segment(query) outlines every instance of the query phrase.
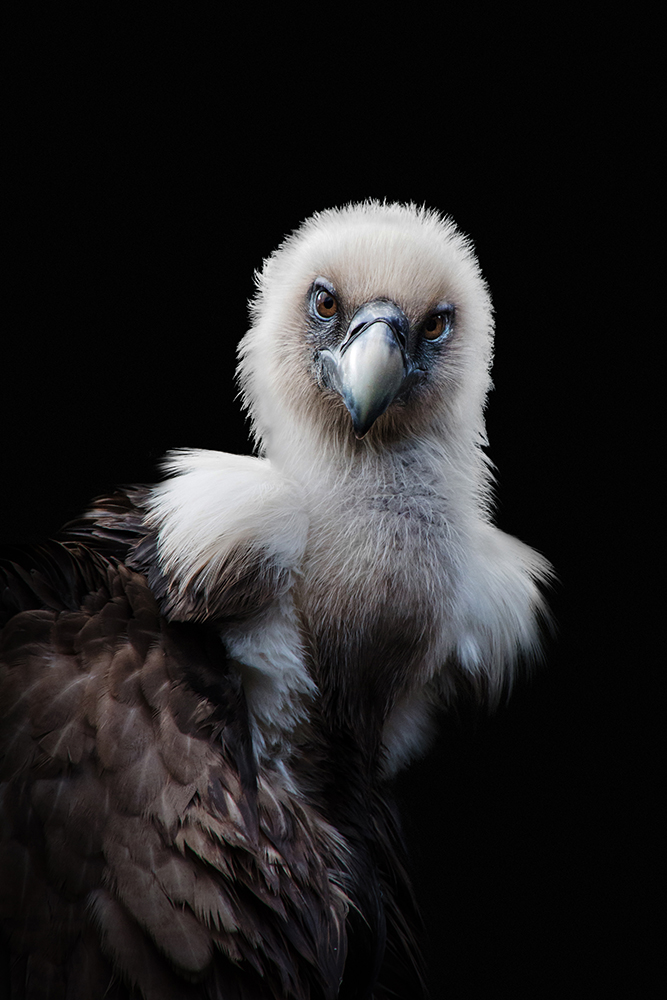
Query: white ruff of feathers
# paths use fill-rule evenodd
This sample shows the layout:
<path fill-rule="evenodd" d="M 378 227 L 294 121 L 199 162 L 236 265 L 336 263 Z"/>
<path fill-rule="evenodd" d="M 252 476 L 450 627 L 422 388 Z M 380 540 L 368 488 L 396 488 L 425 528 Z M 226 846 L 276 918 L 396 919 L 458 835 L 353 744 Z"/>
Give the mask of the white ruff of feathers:
<path fill-rule="evenodd" d="M 450 697 L 461 671 L 493 695 L 510 686 L 517 662 L 539 654 L 537 619 L 546 614 L 539 586 L 551 576 L 548 562 L 531 548 L 491 524 L 491 478 L 483 413 L 490 382 L 494 322 L 490 298 L 471 247 L 452 222 L 424 209 L 373 202 L 321 213 L 308 221 L 265 262 L 252 308 L 253 325 L 240 345 L 240 381 L 261 459 L 200 451 L 173 452 L 165 466 L 172 476 L 153 491 L 150 518 L 157 529 L 160 561 L 178 588 L 208 588 L 233 551 L 248 545 L 284 572 L 269 607 L 223 638 L 232 656 L 243 665 L 243 680 L 255 721 L 259 751 L 273 752 L 302 716 L 316 689 L 306 664 L 300 630 L 304 621 L 339 620 L 349 629 L 364 630 L 380 611 L 388 579 L 399 581 L 414 624 L 423 652 L 384 726 L 388 773 L 422 750 L 427 738 L 432 704 Z M 456 305 L 456 330 L 425 395 L 414 407 L 393 404 L 361 442 L 355 439 L 342 401 L 321 389 L 313 376 L 306 299 L 315 277 L 326 276 L 351 308 L 382 295 L 399 304 L 412 324 L 443 299 Z M 344 611 L 349 593 L 363 594 L 351 615 Z"/>

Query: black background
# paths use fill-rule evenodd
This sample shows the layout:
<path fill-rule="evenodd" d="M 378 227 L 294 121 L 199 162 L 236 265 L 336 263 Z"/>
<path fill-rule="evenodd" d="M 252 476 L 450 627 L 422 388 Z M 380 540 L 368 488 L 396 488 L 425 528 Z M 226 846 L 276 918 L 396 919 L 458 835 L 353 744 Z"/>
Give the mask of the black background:
<path fill-rule="evenodd" d="M 341 14 L 268 24 L 263 16 L 241 26 L 171 10 L 152 20 L 90 13 L 21 25 L 16 34 L 15 124 L 8 137 L 17 175 L 10 189 L 9 264 L 10 324 L 2 342 L 2 541 L 25 541 L 51 534 L 96 496 L 118 484 L 154 481 L 163 452 L 177 445 L 246 452 L 247 435 L 234 386 L 235 348 L 245 329 L 253 271 L 304 218 L 319 209 L 369 197 L 423 203 L 449 214 L 473 238 L 498 316 L 494 384 L 488 408 L 490 454 L 498 467 L 498 524 L 548 555 L 559 577 L 551 601 L 559 631 L 547 647 L 547 664 L 492 717 L 465 709 L 442 720 L 440 741 L 398 782 L 418 894 L 426 918 L 433 998 L 650 996 L 655 858 L 651 809 L 658 728 L 650 712 L 655 661 L 643 644 L 650 624 L 646 562 L 652 559 L 649 525 L 642 520 L 646 462 L 639 453 L 648 420 L 643 382 L 652 347 L 636 352 L 642 326 L 637 280 L 650 253 L 636 229 L 651 215 L 651 156 L 640 117 L 651 72 L 650 27 L 606 31 L 515 16 L 469 24 L 450 15 L 365 25 Z"/>

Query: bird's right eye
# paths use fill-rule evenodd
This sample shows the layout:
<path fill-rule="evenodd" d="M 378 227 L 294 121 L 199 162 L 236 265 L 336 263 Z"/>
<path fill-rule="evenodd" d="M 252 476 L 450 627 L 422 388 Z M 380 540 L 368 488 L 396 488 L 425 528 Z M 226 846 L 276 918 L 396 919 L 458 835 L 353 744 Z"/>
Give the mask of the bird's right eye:
<path fill-rule="evenodd" d="M 328 319 L 334 316 L 338 310 L 338 304 L 334 295 L 326 289 L 321 289 L 316 294 L 314 302 L 316 312 L 323 318 Z"/>

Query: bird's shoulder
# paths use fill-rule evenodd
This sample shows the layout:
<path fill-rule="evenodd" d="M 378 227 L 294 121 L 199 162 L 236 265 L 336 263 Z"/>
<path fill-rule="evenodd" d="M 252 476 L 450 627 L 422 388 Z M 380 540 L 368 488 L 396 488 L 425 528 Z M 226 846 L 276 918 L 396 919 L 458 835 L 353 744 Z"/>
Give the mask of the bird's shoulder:
<path fill-rule="evenodd" d="M 288 590 L 305 550 L 309 522 L 299 485 L 281 475 L 268 460 L 213 451 L 183 450 L 170 453 L 164 466 L 169 476 L 150 491 L 144 500 L 145 520 L 152 540 L 137 549 L 132 564 L 146 571 L 167 616 L 191 620 L 214 619 L 226 625 L 247 621 Z"/>

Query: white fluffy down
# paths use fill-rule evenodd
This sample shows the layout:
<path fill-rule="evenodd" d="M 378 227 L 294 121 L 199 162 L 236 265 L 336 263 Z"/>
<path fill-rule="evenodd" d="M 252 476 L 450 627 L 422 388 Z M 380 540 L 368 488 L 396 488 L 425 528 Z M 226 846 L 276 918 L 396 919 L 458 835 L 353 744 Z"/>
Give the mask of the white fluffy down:
<path fill-rule="evenodd" d="M 197 576 L 200 585 L 216 575 L 231 550 L 245 543 L 256 543 L 269 550 L 280 567 L 293 568 L 298 566 L 305 550 L 308 521 L 298 486 L 278 474 L 268 460 L 213 451 L 180 449 L 170 453 L 163 464 L 164 470 L 172 476 L 154 488 L 149 503 L 149 523 L 158 527 L 160 554 L 162 565 L 187 588 Z"/>

